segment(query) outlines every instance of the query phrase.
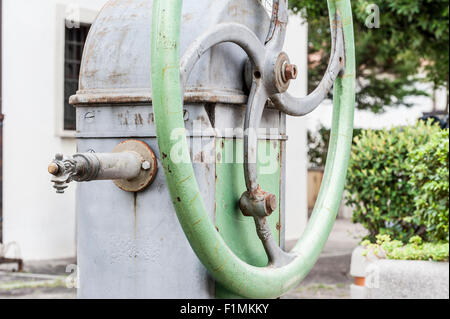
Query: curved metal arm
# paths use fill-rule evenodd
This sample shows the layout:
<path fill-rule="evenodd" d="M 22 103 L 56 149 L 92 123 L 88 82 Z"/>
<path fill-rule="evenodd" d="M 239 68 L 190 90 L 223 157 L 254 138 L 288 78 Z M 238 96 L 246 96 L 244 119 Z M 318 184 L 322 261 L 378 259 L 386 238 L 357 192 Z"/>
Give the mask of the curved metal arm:
<path fill-rule="evenodd" d="M 333 122 L 329 154 L 325 171 L 324 181 L 312 216 L 305 231 L 293 250 L 296 256 L 289 264 L 278 268 L 270 267 L 261 268 L 252 266 L 244 262 L 233 253 L 216 230 L 205 207 L 189 156 L 187 140 L 171 140 L 171 131 L 184 128 L 181 88 L 179 68 L 173 66 L 179 65 L 179 39 L 182 0 L 155 0 L 153 9 L 152 62 L 152 91 L 159 147 L 161 153 L 168 155 L 162 158 L 167 184 L 181 225 L 195 253 L 216 280 L 235 293 L 249 298 L 272 298 L 281 296 L 295 286 L 309 271 L 317 259 L 330 233 L 341 200 L 349 158 L 352 137 L 355 84 L 355 70 L 352 19 L 350 0 L 328 0 L 331 19 L 338 11 L 342 18 L 345 43 L 345 74 L 336 80 L 334 97 Z M 182 153 L 186 158 L 182 160 L 172 161 L 170 152 L 175 143 L 182 148 Z M 177 44 L 168 46 L 167 42 Z"/>
<path fill-rule="evenodd" d="M 265 41 L 265 46 L 270 49 L 282 48 L 284 44 L 286 31 L 288 20 L 288 5 L 287 0 L 273 0 L 272 9 L 272 13 L 270 25 L 268 34 Z"/>
<path fill-rule="evenodd" d="M 246 185 L 247 189 L 250 193 L 254 193 L 259 187 L 257 179 L 257 158 L 258 130 L 262 116 L 268 97 L 267 91 L 266 90 L 260 79 L 255 79 L 249 96 L 248 105 L 246 111 L 244 129 L 244 172 Z"/>
<path fill-rule="evenodd" d="M 337 13 L 332 21 L 332 51 L 330 60 L 325 75 L 315 90 L 310 94 L 302 98 L 296 98 L 286 92 L 273 95 L 270 98 L 277 109 L 291 116 L 303 116 L 315 110 L 327 96 L 333 85 L 339 73 L 343 71 L 345 64 L 344 37 L 341 18 L 340 17 Z"/>
<path fill-rule="evenodd" d="M 216 26 L 209 31 L 198 38 L 193 42 L 183 56 L 180 64 L 181 82 L 182 88 L 184 89 L 190 74 L 196 64 L 203 55 L 205 53 L 214 46 L 225 42 L 229 42 L 237 44 L 246 52 L 253 64 L 256 71 L 262 69 L 265 59 L 265 48 L 256 36 L 250 29 L 243 25 L 235 23 L 223 23 Z"/>

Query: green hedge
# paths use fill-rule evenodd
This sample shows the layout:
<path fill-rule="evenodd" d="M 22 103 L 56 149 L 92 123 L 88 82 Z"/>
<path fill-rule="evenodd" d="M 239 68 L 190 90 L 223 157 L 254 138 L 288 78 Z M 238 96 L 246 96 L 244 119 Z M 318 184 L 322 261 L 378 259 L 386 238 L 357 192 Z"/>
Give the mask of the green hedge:
<path fill-rule="evenodd" d="M 377 234 L 388 235 L 395 240 L 399 240 L 406 244 L 414 236 L 418 235 L 427 240 L 448 239 L 448 183 L 446 192 L 444 187 L 440 188 L 442 192 L 430 194 L 436 185 L 428 183 L 428 179 L 432 177 L 437 183 L 446 176 L 448 182 L 448 159 L 446 166 L 438 164 L 445 154 L 448 158 L 448 143 L 443 146 L 441 159 L 435 159 L 432 150 L 442 135 L 442 130 L 436 125 L 420 121 L 413 126 L 374 131 L 370 130 L 362 131 L 354 140 L 346 186 L 347 195 L 346 200 L 348 205 L 352 205 L 354 209 L 353 221 L 361 223 L 369 232 L 368 239 L 375 243 Z M 417 168 L 414 161 L 422 162 L 423 167 Z M 432 207 L 426 204 L 430 202 L 439 203 Z M 447 200 L 446 209 L 441 209 L 445 204 L 444 195 Z M 426 157 L 428 161 L 424 160 L 421 156 Z M 416 179 L 411 178 L 416 173 Z M 447 221 L 445 229 L 445 215 Z"/>
<path fill-rule="evenodd" d="M 417 225 L 424 225 L 426 228 L 425 239 L 429 241 L 449 241 L 449 130 L 442 130 L 432 135 L 430 140 L 427 144 L 423 145 L 409 154 L 409 160 L 411 175 L 410 184 L 416 191 L 416 195 L 414 201 L 416 210 L 414 215 L 410 220 Z"/>

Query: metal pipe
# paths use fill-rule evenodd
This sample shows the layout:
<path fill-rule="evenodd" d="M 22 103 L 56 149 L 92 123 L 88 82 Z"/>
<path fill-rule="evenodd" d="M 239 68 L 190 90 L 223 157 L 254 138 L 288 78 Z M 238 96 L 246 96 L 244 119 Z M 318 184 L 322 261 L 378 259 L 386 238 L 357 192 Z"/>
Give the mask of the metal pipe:
<path fill-rule="evenodd" d="M 142 162 L 142 157 L 138 154 L 134 152 L 124 152 L 120 153 L 102 153 L 94 154 L 90 153 L 89 156 L 94 156 L 99 164 L 98 171 L 97 175 L 89 180 L 117 180 L 121 179 L 126 180 L 130 180 L 136 178 L 140 174 Z"/>
<path fill-rule="evenodd" d="M 142 169 L 145 169 L 145 164 L 151 164 L 144 160 L 140 154 L 132 151 L 126 151 L 115 153 L 84 153 L 76 154 L 70 157 L 64 157 L 60 154 L 57 154 L 54 161 L 48 166 L 48 172 L 53 175 L 52 181 L 55 185 L 54 186 L 58 193 L 63 193 L 71 181 L 84 182 L 98 180 L 132 180 L 136 178 L 140 175 Z"/>

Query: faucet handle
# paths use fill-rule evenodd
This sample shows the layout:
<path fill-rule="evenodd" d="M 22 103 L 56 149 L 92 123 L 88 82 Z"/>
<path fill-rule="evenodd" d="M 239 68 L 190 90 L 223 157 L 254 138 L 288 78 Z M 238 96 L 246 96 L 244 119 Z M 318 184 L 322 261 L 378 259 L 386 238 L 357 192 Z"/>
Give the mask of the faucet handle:
<path fill-rule="evenodd" d="M 51 182 L 55 183 L 53 186 L 58 194 L 63 194 L 71 181 L 73 181 L 74 176 L 76 176 L 77 172 L 76 166 L 76 162 L 72 157 L 68 157 L 64 158 L 63 154 L 55 154 L 55 159 L 49 164 L 48 168 L 48 172 L 53 175 Z"/>

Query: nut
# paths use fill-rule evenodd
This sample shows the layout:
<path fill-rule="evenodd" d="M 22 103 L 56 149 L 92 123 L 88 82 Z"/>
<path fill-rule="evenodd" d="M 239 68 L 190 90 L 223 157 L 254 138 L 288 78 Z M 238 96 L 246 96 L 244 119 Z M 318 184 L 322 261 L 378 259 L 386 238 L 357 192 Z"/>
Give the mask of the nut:
<path fill-rule="evenodd" d="M 286 82 L 297 78 L 298 74 L 298 69 L 296 65 L 292 64 L 287 64 L 285 65 L 284 74 L 284 79 Z"/>
<path fill-rule="evenodd" d="M 142 164 L 142 169 L 147 171 L 148 170 L 151 168 L 151 163 L 148 161 L 144 161 Z"/>
<path fill-rule="evenodd" d="M 269 215 L 273 213 L 277 208 L 277 200 L 276 196 L 272 194 L 268 194 L 265 198 L 266 208 L 267 214 Z"/>
<path fill-rule="evenodd" d="M 53 175 L 57 175 L 59 171 L 59 167 L 56 163 L 52 163 L 50 164 L 49 164 L 48 168 L 48 172 Z"/>

